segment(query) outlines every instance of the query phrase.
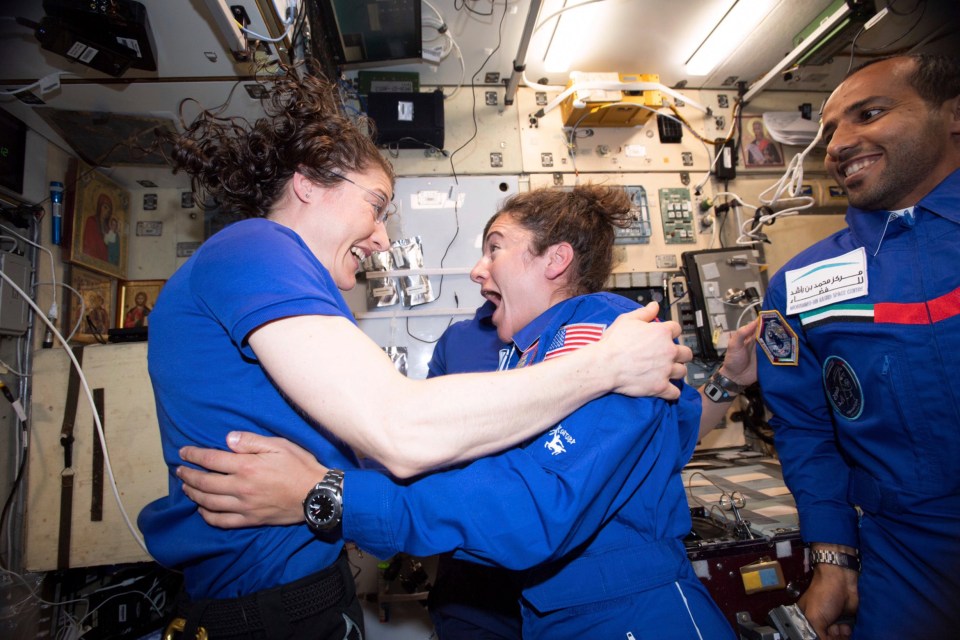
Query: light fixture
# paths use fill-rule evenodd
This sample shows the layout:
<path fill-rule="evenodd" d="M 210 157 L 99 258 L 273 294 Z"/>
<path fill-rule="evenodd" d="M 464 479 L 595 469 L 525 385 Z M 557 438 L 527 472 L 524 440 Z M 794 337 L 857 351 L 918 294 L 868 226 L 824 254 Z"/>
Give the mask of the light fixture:
<path fill-rule="evenodd" d="M 564 16 L 558 16 L 545 52 L 543 58 L 544 69 L 549 73 L 563 73 L 568 72 L 573 61 L 581 59 L 585 48 L 583 25 L 574 19 L 564 20 Z"/>
<path fill-rule="evenodd" d="M 835 3 L 836 9 L 828 16 L 818 18 L 819 25 L 802 39 L 787 55 L 764 76 L 752 84 L 742 98 L 744 103 L 748 102 L 786 69 L 811 50 L 826 46 L 830 40 L 845 32 L 848 38 L 850 32 L 843 27 L 852 19 L 864 24 L 863 30 L 868 30 L 886 16 L 886 9 L 874 15 L 873 4 L 864 2 L 856 3 Z"/>
<path fill-rule="evenodd" d="M 747 35 L 751 33 L 779 2 L 779 0 L 737 0 L 687 61 L 685 67 L 686 73 L 691 76 L 708 76 L 714 68 L 729 56 Z"/>
<path fill-rule="evenodd" d="M 592 47 L 592 43 L 584 40 L 593 38 L 601 32 L 597 28 L 601 10 L 597 7 L 584 8 L 589 4 L 594 4 L 591 0 L 574 5 L 565 5 L 561 11 L 555 13 L 557 21 L 554 26 L 544 56 L 544 69 L 551 73 L 563 73 L 571 70 L 574 54 L 584 51 L 589 51 Z M 573 9 L 580 9 L 582 6 L 584 9 L 576 11 L 571 16 L 557 15 Z M 541 21 L 541 26 L 547 24 L 552 15 Z"/>

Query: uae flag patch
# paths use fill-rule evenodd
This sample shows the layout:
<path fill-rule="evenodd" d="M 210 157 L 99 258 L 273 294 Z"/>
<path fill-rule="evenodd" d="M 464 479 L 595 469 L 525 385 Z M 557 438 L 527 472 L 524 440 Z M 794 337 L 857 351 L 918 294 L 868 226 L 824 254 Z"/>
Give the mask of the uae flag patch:
<path fill-rule="evenodd" d="M 600 340 L 607 325 L 591 323 L 579 323 L 564 326 L 555 336 L 551 342 L 544 357 L 545 360 L 564 355 L 586 345 Z"/>

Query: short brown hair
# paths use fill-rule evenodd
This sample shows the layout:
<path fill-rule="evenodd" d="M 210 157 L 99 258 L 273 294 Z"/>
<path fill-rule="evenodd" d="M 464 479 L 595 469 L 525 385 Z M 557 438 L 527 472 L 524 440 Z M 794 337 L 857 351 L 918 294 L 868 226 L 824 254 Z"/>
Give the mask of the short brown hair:
<path fill-rule="evenodd" d="M 505 201 L 498 212 L 489 220 L 484 230 L 484 238 L 495 220 L 502 215 L 509 216 L 534 235 L 531 250 L 535 255 L 541 255 L 549 246 L 562 242 L 568 242 L 574 250 L 575 257 L 570 283 L 571 295 L 579 295 L 601 291 L 613 267 L 613 248 L 615 237 L 615 227 L 626 227 L 630 220 L 630 201 L 622 187 L 587 184 L 567 190 L 544 188 L 514 195 Z"/>

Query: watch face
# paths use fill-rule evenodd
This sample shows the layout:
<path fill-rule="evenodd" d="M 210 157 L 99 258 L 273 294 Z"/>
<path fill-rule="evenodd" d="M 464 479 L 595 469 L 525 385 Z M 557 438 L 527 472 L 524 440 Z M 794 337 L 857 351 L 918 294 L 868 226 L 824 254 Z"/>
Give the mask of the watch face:
<path fill-rule="evenodd" d="M 336 521 L 339 515 L 339 501 L 332 490 L 324 488 L 313 492 L 308 499 L 305 510 L 308 521 L 314 525 L 321 527 L 328 526 Z"/>
<path fill-rule="evenodd" d="M 705 386 L 704 391 L 705 395 L 711 400 L 715 402 L 721 400 L 724 395 L 724 390 L 718 386 L 712 383 L 709 383 Z"/>

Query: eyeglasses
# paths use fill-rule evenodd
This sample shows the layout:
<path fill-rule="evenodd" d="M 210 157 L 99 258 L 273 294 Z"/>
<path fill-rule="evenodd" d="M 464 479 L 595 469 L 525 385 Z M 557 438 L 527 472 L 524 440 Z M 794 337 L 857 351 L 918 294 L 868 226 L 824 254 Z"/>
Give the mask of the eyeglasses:
<path fill-rule="evenodd" d="M 375 213 L 375 223 L 384 224 L 388 218 L 397 212 L 396 204 L 392 201 L 388 201 L 384 196 L 363 186 L 341 174 L 330 172 L 330 174 L 355 186 L 376 198 L 381 203 L 373 205 Z"/>

